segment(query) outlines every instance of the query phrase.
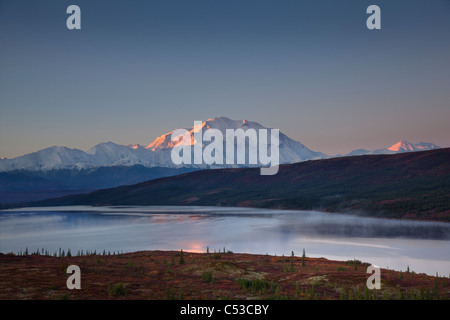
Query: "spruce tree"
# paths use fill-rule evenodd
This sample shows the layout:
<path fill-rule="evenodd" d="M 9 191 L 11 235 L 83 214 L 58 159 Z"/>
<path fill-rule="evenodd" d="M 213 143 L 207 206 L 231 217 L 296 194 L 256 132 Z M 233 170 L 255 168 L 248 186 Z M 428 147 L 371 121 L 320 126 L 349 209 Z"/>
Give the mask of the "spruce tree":
<path fill-rule="evenodd" d="M 180 257 L 179 264 L 184 264 L 185 262 L 183 255 L 183 252 L 181 248 Z"/>
<path fill-rule="evenodd" d="M 294 252 L 292 251 L 291 255 L 290 268 L 290 272 L 294 272 L 293 259 L 294 261 Z"/>

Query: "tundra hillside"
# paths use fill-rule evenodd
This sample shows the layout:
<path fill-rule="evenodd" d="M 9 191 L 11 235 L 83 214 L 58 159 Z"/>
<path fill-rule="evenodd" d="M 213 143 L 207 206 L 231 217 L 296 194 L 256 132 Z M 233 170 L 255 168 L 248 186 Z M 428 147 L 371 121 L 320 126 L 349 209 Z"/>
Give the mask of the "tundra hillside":
<path fill-rule="evenodd" d="M 450 293 L 450 280 L 447 275 L 430 276 L 416 273 L 408 268 L 402 271 L 380 269 L 381 288 L 369 290 L 366 285 L 369 275 L 367 271 L 368 263 L 357 260 L 341 261 L 334 261 L 323 258 L 310 258 L 305 255 L 276 256 L 222 252 L 198 253 L 175 251 L 143 251 L 123 254 L 86 252 L 68 256 L 67 253 L 56 256 L 38 252 L 24 255 L 0 254 L 1 280 L 0 299 L 23 300 L 90 300 L 105 299 L 152 300 L 247 299 L 352 300 L 398 300 L 402 299 L 425 300 L 448 300 Z M 68 290 L 66 283 L 69 276 L 66 271 L 69 265 L 78 265 L 81 271 L 81 290 Z"/>
<path fill-rule="evenodd" d="M 27 204 L 31 206 L 64 205 L 185 205 L 242 206 L 310 210 L 321 210 L 331 212 L 343 212 L 382 217 L 445 221 L 450 221 L 450 147 L 436 150 L 388 155 L 366 155 L 307 161 L 280 166 L 279 172 L 272 176 L 261 176 L 259 169 L 253 168 L 204 170 L 150 181 L 133 185 L 95 191 L 91 193 L 41 201 Z"/>

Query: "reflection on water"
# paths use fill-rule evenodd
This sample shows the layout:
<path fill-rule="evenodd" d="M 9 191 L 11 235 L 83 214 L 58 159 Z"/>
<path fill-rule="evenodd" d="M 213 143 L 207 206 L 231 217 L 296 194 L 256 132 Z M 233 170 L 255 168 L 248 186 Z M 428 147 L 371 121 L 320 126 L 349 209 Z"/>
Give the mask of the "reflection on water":
<path fill-rule="evenodd" d="M 97 207 L 80 206 L 76 207 L 30 208 L 0 211 L 0 252 L 34 251 L 41 248 L 54 252 L 70 248 L 73 253 L 79 250 L 122 252 L 157 249 L 205 252 L 208 246 L 211 251 L 227 249 L 236 252 L 288 255 L 293 251 L 299 256 L 304 247 L 308 256 L 340 260 L 357 259 L 391 269 L 404 270 L 409 266 L 413 271 L 433 274 L 437 273 L 449 276 L 450 270 L 450 224 L 431 222 L 404 221 L 352 216 L 311 211 L 295 211 L 246 208 L 149 206 L 145 207 Z"/>

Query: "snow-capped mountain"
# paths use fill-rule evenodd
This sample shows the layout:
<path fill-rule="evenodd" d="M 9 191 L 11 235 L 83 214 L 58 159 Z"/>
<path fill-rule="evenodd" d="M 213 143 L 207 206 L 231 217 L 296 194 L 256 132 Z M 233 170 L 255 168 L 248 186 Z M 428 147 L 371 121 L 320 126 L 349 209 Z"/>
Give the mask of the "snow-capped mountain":
<path fill-rule="evenodd" d="M 375 149 L 377 150 L 356 149 L 344 156 L 347 156 L 365 155 L 370 154 L 392 154 L 405 152 L 422 151 L 428 150 L 439 149 L 440 147 L 432 143 L 420 142 L 416 143 L 412 143 L 403 139 L 402 139 L 388 148 Z"/>
<path fill-rule="evenodd" d="M 17 170 L 44 171 L 55 169 L 93 169 L 101 167 L 141 165 L 145 167 L 165 167 L 170 168 L 179 167 L 172 162 L 171 151 L 179 143 L 172 141 L 172 131 L 162 135 L 146 146 L 136 145 L 119 145 L 112 142 L 100 143 L 85 152 L 81 150 L 55 146 L 12 159 L 0 159 L 0 172 L 4 172 Z M 292 163 L 306 160 L 330 157 L 320 152 L 312 151 L 299 142 L 291 139 L 280 132 L 279 137 L 279 163 Z M 242 128 L 244 131 L 248 129 L 267 129 L 258 123 L 245 120 L 234 120 L 224 117 L 216 117 L 203 122 L 197 126 L 187 129 L 191 135 L 190 145 L 200 143 L 193 139 L 194 133 L 200 130 L 215 129 L 219 130 L 225 138 L 226 129 L 237 129 Z M 210 167 L 205 164 L 199 164 L 192 167 L 203 168 Z M 204 142 L 202 146 L 202 150 L 210 143 Z"/>
<path fill-rule="evenodd" d="M 85 152 L 78 149 L 72 149 L 60 146 L 54 146 L 45 149 L 12 159 L 4 159 L 0 160 L 0 172 L 11 171 L 20 169 L 29 170 L 40 170 L 45 171 L 53 169 L 68 168 L 80 168 L 88 166 L 95 166 L 95 159 Z"/>
<path fill-rule="evenodd" d="M 420 151 L 436 149 L 439 149 L 440 147 L 432 143 L 420 142 L 414 144 L 403 139 L 400 141 L 388 148 L 388 150 L 396 152 L 403 152 Z"/>
<path fill-rule="evenodd" d="M 261 129 L 268 129 L 256 122 L 245 120 L 232 120 L 226 117 L 216 117 L 208 120 L 187 130 L 189 131 L 192 140 L 186 143 L 193 145 L 200 143 L 194 140 L 195 131 L 196 132 L 202 131 L 202 136 L 207 129 L 215 129 L 221 132 L 223 137 L 226 137 L 226 130 L 229 129 L 234 130 L 241 129 L 245 131 L 249 129 L 253 129 L 257 132 Z M 320 152 L 312 151 L 304 145 L 297 141 L 292 140 L 284 134 L 280 132 L 279 135 L 279 160 L 281 164 L 298 162 L 307 160 L 328 158 L 329 156 Z M 171 162 L 171 159 L 166 159 L 166 155 L 170 157 L 170 153 L 163 153 L 168 150 L 171 151 L 178 143 L 172 141 L 172 131 L 157 138 L 145 148 L 155 152 L 155 154 L 159 163 L 164 163 Z M 209 143 L 204 141 L 201 148 L 204 149 Z M 247 155 L 250 148 L 250 145 L 246 150 Z M 257 152 L 256 150 L 252 150 L 253 152 Z M 224 155 L 225 153 L 225 146 L 224 148 Z"/>
<path fill-rule="evenodd" d="M 93 169 L 104 167 L 122 166 L 127 167 L 138 165 L 149 168 L 159 167 L 168 168 L 190 167 L 199 169 L 224 167 L 227 165 L 209 165 L 205 164 L 185 165 L 175 165 L 172 160 L 171 153 L 173 148 L 182 142 L 172 141 L 172 131 L 158 137 L 146 146 L 137 144 L 121 145 L 110 142 L 99 143 L 87 151 L 58 146 L 48 148 L 12 159 L 0 159 L 0 172 L 8 172 L 16 170 L 39 171 L 45 171 L 63 169 Z M 226 130 L 253 129 L 257 132 L 261 129 L 268 129 L 256 122 L 245 120 L 233 120 L 226 117 L 219 117 L 210 119 L 188 129 L 191 139 L 182 143 L 194 146 L 201 143 L 202 151 L 211 142 L 197 141 L 194 138 L 196 132 L 202 131 L 202 136 L 205 131 L 209 129 L 219 130 L 224 138 L 223 145 L 225 145 Z M 291 139 L 279 131 L 279 163 L 283 164 L 299 162 L 307 160 L 322 159 L 331 157 L 323 153 L 314 151 L 297 141 Z M 433 143 L 418 142 L 414 144 L 403 139 L 390 147 L 375 150 L 357 149 L 344 156 L 350 156 L 372 154 L 391 154 L 403 152 L 420 151 L 441 148 Z M 246 165 L 230 165 L 233 167 L 248 166 L 248 156 L 250 145 L 249 142 L 246 146 Z M 191 159 L 192 153 L 194 148 L 191 148 Z M 224 146 L 224 157 L 226 148 Z"/>

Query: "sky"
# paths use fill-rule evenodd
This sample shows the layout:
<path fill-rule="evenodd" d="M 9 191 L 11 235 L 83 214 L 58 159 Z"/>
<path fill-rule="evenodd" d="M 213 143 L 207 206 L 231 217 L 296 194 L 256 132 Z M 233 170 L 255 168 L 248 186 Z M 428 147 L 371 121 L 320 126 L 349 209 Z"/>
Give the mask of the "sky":
<path fill-rule="evenodd" d="M 205 120 L 218 116 L 255 121 L 269 128 L 276 128 L 311 149 L 331 155 L 344 154 L 359 148 L 376 149 L 390 146 L 402 138 L 412 142 L 432 142 L 442 147 L 450 147 L 450 0 L 371 1 L 357 0 L 151 0 L 147 1 L 53 0 L 26 1 L 18 0 L 0 0 L 0 157 L 12 158 L 55 145 L 86 150 L 101 142 L 147 145 L 157 137 L 176 128 L 191 128 L 196 120 Z M 367 6 L 377 4 L 381 10 L 381 30 L 369 30 L 366 26 Z M 73 3 L 81 8 L 81 30 L 68 30 L 66 8 Z"/>

